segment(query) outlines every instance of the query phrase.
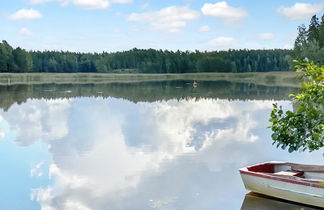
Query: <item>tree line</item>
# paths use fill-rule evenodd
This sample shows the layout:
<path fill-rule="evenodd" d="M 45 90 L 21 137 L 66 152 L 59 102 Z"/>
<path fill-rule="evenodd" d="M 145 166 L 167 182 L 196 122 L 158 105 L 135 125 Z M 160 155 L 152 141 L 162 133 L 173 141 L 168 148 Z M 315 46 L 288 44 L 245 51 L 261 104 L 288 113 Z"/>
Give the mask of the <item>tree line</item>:
<path fill-rule="evenodd" d="M 248 49 L 209 52 L 193 51 L 176 51 L 145 49 L 132 49 L 127 51 L 111 53 L 104 52 L 102 53 L 81 53 L 57 51 L 27 51 L 19 47 L 14 49 L 5 41 L 0 42 L 0 72 L 12 72 L 16 73 L 29 72 L 73 73 L 78 72 L 119 73 L 185 73 L 208 72 L 257 72 L 280 71 L 287 71 L 289 68 L 289 59 L 292 54 L 292 50 L 279 49 L 267 50 L 246 50 Z"/>

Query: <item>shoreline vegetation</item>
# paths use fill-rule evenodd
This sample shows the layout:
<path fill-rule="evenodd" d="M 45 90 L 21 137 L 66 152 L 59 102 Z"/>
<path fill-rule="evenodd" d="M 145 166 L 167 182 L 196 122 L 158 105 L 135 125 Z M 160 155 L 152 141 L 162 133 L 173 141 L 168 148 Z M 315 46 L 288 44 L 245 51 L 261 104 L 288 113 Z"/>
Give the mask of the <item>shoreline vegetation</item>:
<path fill-rule="evenodd" d="M 251 83 L 260 85 L 271 86 L 300 87 L 301 80 L 300 73 L 285 71 L 287 72 L 260 72 L 238 73 L 193 73 L 171 74 L 156 74 L 120 73 L 53 73 L 0 73 L 0 85 L 4 86 L 7 85 L 34 84 L 93 84 L 116 83 L 148 82 L 153 81 L 189 80 L 194 81 L 219 81 L 225 81 L 241 83 Z"/>

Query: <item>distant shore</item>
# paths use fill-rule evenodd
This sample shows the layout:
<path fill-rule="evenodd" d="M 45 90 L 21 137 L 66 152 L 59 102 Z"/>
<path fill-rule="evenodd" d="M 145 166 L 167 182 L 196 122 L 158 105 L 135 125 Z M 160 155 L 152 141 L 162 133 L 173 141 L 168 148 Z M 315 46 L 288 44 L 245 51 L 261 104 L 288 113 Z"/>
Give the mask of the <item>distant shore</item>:
<path fill-rule="evenodd" d="M 0 85 L 36 84 L 88 84 L 111 83 L 147 82 L 152 81 L 179 80 L 206 81 L 224 81 L 248 83 L 271 86 L 276 86 L 299 87 L 301 81 L 298 77 L 299 73 L 286 71 L 288 72 L 260 72 L 238 73 L 195 73 L 173 74 L 116 74 L 104 73 L 106 74 L 98 73 L 0 73 Z"/>

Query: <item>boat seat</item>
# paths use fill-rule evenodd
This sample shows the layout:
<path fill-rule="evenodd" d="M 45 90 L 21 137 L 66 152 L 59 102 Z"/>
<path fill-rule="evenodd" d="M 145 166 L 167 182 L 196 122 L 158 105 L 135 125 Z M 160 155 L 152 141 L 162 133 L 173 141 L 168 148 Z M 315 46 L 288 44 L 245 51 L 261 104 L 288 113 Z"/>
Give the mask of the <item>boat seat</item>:
<path fill-rule="evenodd" d="M 288 170 L 284 171 L 280 171 L 273 174 L 275 175 L 284 176 L 295 176 L 299 177 L 303 176 L 303 173 L 305 172 L 301 171 L 293 171 Z"/>

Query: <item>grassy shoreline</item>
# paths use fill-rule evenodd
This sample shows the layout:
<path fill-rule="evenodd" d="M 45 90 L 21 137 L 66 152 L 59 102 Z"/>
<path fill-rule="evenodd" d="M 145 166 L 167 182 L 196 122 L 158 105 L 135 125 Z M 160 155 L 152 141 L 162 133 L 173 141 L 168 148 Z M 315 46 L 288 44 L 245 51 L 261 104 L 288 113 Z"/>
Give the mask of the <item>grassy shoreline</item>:
<path fill-rule="evenodd" d="M 297 78 L 299 74 L 295 72 L 253 72 L 249 73 L 195 73 L 173 74 L 116 74 L 104 73 L 106 74 L 98 73 L 0 73 L 0 85 L 36 84 L 89 84 L 112 83 L 146 82 L 153 81 L 180 80 L 213 81 L 227 81 L 234 82 L 251 83 L 270 86 L 276 86 L 299 87 L 301 80 Z"/>

